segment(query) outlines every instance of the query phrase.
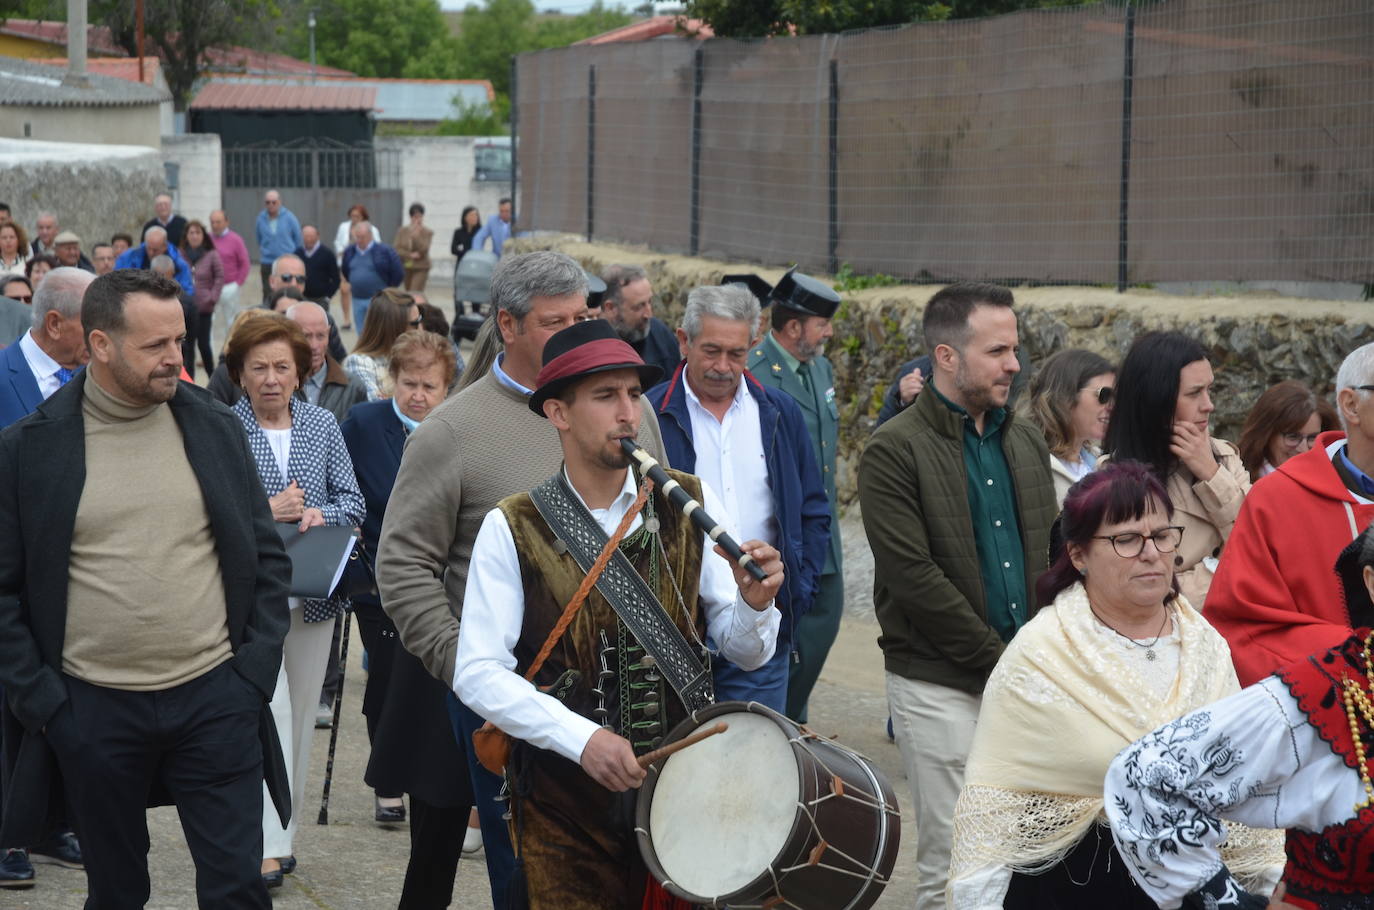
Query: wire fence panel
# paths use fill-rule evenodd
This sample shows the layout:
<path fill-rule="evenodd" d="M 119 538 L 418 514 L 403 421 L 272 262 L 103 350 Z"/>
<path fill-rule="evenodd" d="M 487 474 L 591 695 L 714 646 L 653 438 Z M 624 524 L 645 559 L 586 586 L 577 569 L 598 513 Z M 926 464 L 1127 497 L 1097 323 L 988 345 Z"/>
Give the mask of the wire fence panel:
<path fill-rule="evenodd" d="M 521 226 L 648 244 L 653 248 L 834 272 L 840 265 L 917 280 L 976 278 L 1009 281 L 1115 283 L 1227 280 L 1374 281 L 1374 3 L 1361 0 L 1158 0 L 1154 2 L 1029 11 L 993 18 L 767 41 L 677 40 L 575 47 L 523 55 L 517 61 Z"/>

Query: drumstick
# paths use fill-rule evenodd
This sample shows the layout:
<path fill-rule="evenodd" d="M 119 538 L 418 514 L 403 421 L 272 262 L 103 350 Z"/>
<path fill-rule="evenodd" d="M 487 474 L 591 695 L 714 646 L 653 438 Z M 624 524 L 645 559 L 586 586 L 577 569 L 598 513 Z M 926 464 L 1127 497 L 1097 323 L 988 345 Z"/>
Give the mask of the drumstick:
<path fill-rule="evenodd" d="M 682 739 L 652 751 L 639 757 L 638 762 L 641 768 L 646 769 L 651 765 L 709 737 L 724 732 L 728 729 L 728 724 L 722 721 L 709 728 L 699 730 Z"/>

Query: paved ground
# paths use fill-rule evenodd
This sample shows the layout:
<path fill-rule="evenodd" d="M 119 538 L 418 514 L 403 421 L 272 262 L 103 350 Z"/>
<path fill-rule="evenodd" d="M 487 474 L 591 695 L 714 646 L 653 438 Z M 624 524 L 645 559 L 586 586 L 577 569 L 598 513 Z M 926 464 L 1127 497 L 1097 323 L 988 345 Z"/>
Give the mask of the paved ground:
<path fill-rule="evenodd" d="M 359 711 L 365 677 L 361 665 L 361 644 L 354 630 L 344 686 L 344 709 L 336 754 L 329 826 L 316 825 L 330 733 L 319 730 L 314 738 L 312 769 L 305 809 L 294 848 L 300 867 L 273 896 L 279 910 L 380 910 L 396 906 L 408 857 L 409 839 L 407 828 L 383 829 L 373 822 L 372 795 L 361 781 L 369 752 L 364 721 Z M 896 747 L 887 740 L 884 728 L 887 715 L 881 659 L 876 643 L 878 628 L 870 613 L 871 561 L 859 523 L 852 518 L 845 520 L 848 608 L 839 638 L 811 701 L 811 727 L 872 758 L 894 786 L 903 810 L 902 844 L 894 880 L 876 905 L 877 910 L 895 910 L 914 904 L 913 859 L 914 839 L 907 788 Z M 157 910 L 188 910 L 195 907 L 193 870 L 174 809 L 150 810 L 152 898 L 147 907 Z M 86 896 L 84 873 L 40 865 L 37 886 L 30 891 L 0 892 L 0 908 L 19 910 L 81 910 Z M 453 907 L 478 908 L 490 905 L 486 868 L 479 853 L 476 860 L 459 863 Z M 430 288 L 435 302 L 450 307 L 438 286 Z"/>

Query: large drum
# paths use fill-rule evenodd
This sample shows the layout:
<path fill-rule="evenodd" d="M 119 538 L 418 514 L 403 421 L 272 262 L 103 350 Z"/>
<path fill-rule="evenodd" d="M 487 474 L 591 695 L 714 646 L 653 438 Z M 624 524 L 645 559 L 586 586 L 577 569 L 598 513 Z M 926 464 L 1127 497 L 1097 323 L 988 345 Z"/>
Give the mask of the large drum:
<path fill-rule="evenodd" d="M 637 799 L 636 836 L 650 873 L 671 893 L 690 903 L 712 907 L 818 910 L 865 910 L 873 905 L 889 880 L 898 852 L 901 818 L 893 789 L 869 760 L 794 723 L 770 709 L 754 703 L 727 702 L 701 710 L 669 734 L 669 743 L 722 719 L 729 725 L 726 731 L 686 748 L 652 767 Z"/>

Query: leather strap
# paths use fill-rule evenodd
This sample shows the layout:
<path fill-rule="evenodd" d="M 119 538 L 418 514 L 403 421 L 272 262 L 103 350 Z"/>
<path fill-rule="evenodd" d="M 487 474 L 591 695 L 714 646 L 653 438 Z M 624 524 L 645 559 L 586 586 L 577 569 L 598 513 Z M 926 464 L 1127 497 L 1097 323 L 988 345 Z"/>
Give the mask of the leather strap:
<path fill-rule="evenodd" d="M 695 651 L 665 611 L 652 590 L 617 547 L 594 583 L 635 638 L 656 663 L 664 678 L 679 696 L 689 713 L 713 704 L 714 698 L 710 672 L 697 657 Z M 597 555 L 605 551 L 608 538 L 586 507 L 568 486 L 564 473 L 560 472 L 530 492 L 534 505 L 580 567 L 591 577 Z"/>

